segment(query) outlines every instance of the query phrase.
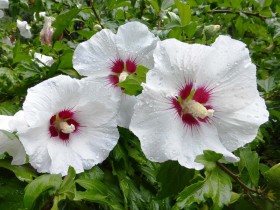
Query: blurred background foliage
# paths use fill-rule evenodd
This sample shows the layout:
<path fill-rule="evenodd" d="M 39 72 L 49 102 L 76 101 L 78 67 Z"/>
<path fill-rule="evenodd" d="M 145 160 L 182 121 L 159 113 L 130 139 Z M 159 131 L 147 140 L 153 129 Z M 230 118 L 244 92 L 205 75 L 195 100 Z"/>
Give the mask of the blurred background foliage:
<path fill-rule="evenodd" d="M 198 43 L 210 45 L 218 35 L 223 34 L 245 42 L 250 52 L 253 63 L 257 65 L 258 86 L 261 96 L 265 99 L 270 115 L 269 121 L 261 127 L 255 140 L 244 148 L 239 149 L 236 153 L 241 159 L 239 163 L 229 164 L 221 160 L 219 155 L 207 151 L 197 160 L 205 165 L 205 169 L 200 171 L 191 170 L 180 166 L 177 162 L 169 161 L 161 164 L 148 161 L 142 153 L 138 139 L 126 129 L 119 128 L 121 138 L 107 160 L 90 170 L 78 175 L 70 167 L 68 176 L 62 177 L 58 175 L 38 174 L 27 164 L 23 166 L 10 166 L 10 156 L 3 153 L 0 157 L 0 209 L 10 210 L 21 209 L 123 209 L 174 209 L 206 210 L 211 209 L 246 210 L 256 209 L 271 210 L 280 209 L 280 100 L 280 0 L 274 0 L 129 0 L 10 0 L 9 8 L 4 10 L 5 15 L 0 21 L 0 38 L 8 38 L 12 45 L 0 40 L 0 114 L 12 115 L 21 108 L 28 88 L 44 80 L 60 74 L 66 74 L 72 77 L 81 78 L 72 65 L 72 55 L 77 44 L 88 39 L 103 28 L 107 28 L 115 32 L 119 26 L 128 21 L 140 21 L 149 27 L 151 31 L 162 39 L 175 38 L 187 43 Z M 45 12 L 56 19 L 52 25 L 56 28 L 52 43 L 48 45 L 40 43 L 40 32 L 44 24 L 44 18 L 39 16 L 39 12 Z M 25 20 L 31 25 L 32 39 L 21 37 L 16 25 L 16 19 Z M 35 52 L 54 57 L 55 63 L 50 67 L 45 65 L 41 67 L 33 58 Z"/>

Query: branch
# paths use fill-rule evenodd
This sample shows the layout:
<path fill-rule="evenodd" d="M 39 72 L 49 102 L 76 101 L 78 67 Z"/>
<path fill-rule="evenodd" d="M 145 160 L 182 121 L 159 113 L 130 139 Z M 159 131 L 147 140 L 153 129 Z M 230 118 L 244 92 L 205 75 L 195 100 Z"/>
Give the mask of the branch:
<path fill-rule="evenodd" d="M 261 20 L 265 20 L 267 17 L 268 19 L 268 17 L 258 14 L 260 13 L 255 13 L 243 11 L 239 11 L 225 10 L 209 10 L 211 11 L 207 11 L 207 13 L 221 13 L 236 14 L 240 14 L 240 12 L 245 14 L 249 16 L 253 16 L 263 19 Z"/>
<path fill-rule="evenodd" d="M 227 168 L 221 163 L 217 161 L 216 163 L 218 167 L 228 174 L 231 177 L 246 191 L 250 191 L 258 194 L 262 194 L 263 193 L 259 190 L 254 189 L 249 187 L 243 183 L 240 179 L 240 176 L 236 175 L 238 174 L 235 174 Z"/>
<path fill-rule="evenodd" d="M 99 16 L 96 11 L 94 4 L 94 0 L 92 1 L 91 2 L 91 7 L 95 17 L 96 17 L 98 24 L 102 27 L 100 28 L 104 29 L 104 27 L 101 23 L 101 20 Z"/>

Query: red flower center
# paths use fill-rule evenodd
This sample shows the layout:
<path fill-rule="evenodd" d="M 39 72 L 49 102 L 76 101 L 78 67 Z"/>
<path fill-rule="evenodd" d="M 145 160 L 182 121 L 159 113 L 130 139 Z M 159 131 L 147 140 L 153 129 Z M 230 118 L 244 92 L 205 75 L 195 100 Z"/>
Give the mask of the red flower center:
<path fill-rule="evenodd" d="M 73 112 L 69 110 L 64 110 L 54 115 L 50 118 L 50 121 L 49 130 L 51 137 L 57 137 L 57 136 L 63 141 L 68 141 L 71 133 L 78 131 L 80 125 L 74 118 L 74 112 Z"/>
<path fill-rule="evenodd" d="M 135 59 L 127 59 L 125 62 L 121 59 L 119 58 L 112 62 L 111 71 L 112 72 L 109 76 L 108 79 L 111 84 L 116 87 L 118 83 L 124 81 L 127 76 L 136 72 L 137 65 Z"/>
<path fill-rule="evenodd" d="M 195 89 L 193 85 L 193 83 L 188 83 L 179 90 L 178 96 L 174 97 L 173 96 L 170 100 L 172 104 L 172 108 L 174 108 L 182 120 L 185 125 L 191 127 L 200 125 L 200 123 L 208 122 L 210 116 L 213 116 L 214 111 L 212 108 L 212 106 L 207 104 L 209 101 L 211 96 L 211 92 L 205 87 L 199 87 Z"/>

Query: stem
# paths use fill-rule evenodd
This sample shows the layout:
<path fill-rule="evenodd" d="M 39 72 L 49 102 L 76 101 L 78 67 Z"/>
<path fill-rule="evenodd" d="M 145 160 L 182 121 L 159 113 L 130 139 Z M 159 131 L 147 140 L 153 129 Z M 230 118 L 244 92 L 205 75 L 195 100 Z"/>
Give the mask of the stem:
<path fill-rule="evenodd" d="M 100 28 L 104 29 L 104 27 L 101 23 L 101 20 L 99 16 L 96 11 L 94 4 L 94 0 L 92 0 L 91 3 L 91 7 L 93 11 L 94 15 L 96 17 L 98 24 L 102 27 Z"/>
<path fill-rule="evenodd" d="M 237 12 L 239 11 L 225 10 L 209 10 L 211 11 L 207 11 L 207 13 L 221 13 L 236 14 L 240 14 L 240 12 L 241 12 L 249 16 L 253 16 L 261 18 L 262 20 L 266 20 L 264 19 L 269 18 L 264 16 L 263 16 L 258 13 L 255 13 L 243 11 Z"/>
<path fill-rule="evenodd" d="M 259 194 L 263 193 L 262 192 L 258 190 L 251 188 L 246 185 L 240 180 L 240 176 L 239 176 L 236 174 L 235 174 L 227 168 L 221 163 L 217 161 L 216 163 L 218 167 L 228 174 L 231 177 L 237 182 L 238 182 L 238 183 L 244 190 L 253 192 Z"/>

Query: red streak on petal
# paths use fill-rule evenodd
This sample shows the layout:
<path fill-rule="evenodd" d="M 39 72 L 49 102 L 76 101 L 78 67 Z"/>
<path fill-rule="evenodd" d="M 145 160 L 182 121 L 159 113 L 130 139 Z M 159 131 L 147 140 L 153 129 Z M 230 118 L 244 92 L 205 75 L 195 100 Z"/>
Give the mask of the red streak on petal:
<path fill-rule="evenodd" d="M 136 66 L 135 60 L 131 60 L 130 59 L 126 60 L 126 68 L 128 73 L 134 73 L 136 70 L 137 64 Z"/>
<path fill-rule="evenodd" d="M 58 136 L 58 133 L 55 127 L 53 126 L 49 126 L 49 130 L 51 137 L 55 137 Z"/>
<path fill-rule="evenodd" d="M 54 115 L 50 118 L 50 122 L 51 126 L 55 121 L 56 119 L 56 115 Z"/>
<path fill-rule="evenodd" d="M 64 110 L 58 113 L 58 114 L 61 119 L 65 119 L 73 117 L 74 114 L 75 113 L 69 110 Z"/>
<path fill-rule="evenodd" d="M 203 104 L 208 102 L 210 98 L 210 91 L 209 91 L 204 87 L 201 87 L 197 88 L 194 94 L 193 99 L 194 100 L 198 102 Z"/>
<path fill-rule="evenodd" d="M 190 84 L 186 84 L 185 87 L 180 90 L 179 95 L 184 101 L 189 95 L 190 95 L 193 85 L 191 82 Z"/>
<path fill-rule="evenodd" d="M 195 126 L 199 126 L 199 124 L 198 120 L 191 115 L 191 114 L 186 113 L 186 115 L 185 113 L 182 117 L 182 121 L 183 121 L 185 125 L 192 127 Z"/>
<path fill-rule="evenodd" d="M 124 62 L 120 59 L 118 59 L 113 62 L 113 66 L 111 68 L 112 72 L 117 73 L 122 73 L 124 69 Z"/>
<path fill-rule="evenodd" d="M 119 77 L 116 75 L 109 75 L 108 80 L 109 78 L 110 83 L 114 86 L 118 86 L 117 85 L 119 82 Z"/>
<path fill-rule="evenodd" d="M 62 132 L 59 132 L 59 138 L 64 141 L 70 140 L 69 139 L 70 134 L 66 134 Z"/>
<path fill-rule="evenodd" d="M 171 100 L 173 107 L 171 108 L 175 108 L 179 116 L 181 116 L 182 108 L 180 103 L 176 98 L 172 98 Z"/>

